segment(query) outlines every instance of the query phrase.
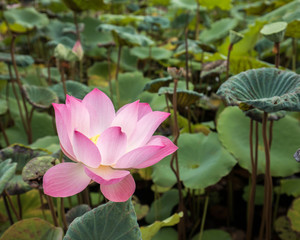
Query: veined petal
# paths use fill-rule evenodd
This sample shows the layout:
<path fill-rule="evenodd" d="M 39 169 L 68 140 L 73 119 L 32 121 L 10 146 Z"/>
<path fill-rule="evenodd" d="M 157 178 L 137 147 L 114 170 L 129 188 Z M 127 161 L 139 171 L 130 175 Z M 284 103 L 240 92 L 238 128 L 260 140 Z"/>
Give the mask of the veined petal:
<path fill-rule="evenodd" d="M 100 151 L 102 159 L 102 165 L 112 165 L 117 162 L 118 159 L 125 153 L 127 145 L 127 139 L 126 134 L 121 131 L 121 127 L 112 127 L 107 129 L 99 136 L 99 137 L 96 144 L 98 148 Z"/>
<path fill-rule="evenodd" d="M 106 198 L 111 201 L 116 202 L 123 202 L 128 200 L 133 194 L 135 190 L 135 182 L 132 176 L 130 175 L 128 175 L 119 182 L 114 184 L 106 185 L 100 185 L 100 187 L 101 191 Z"/>
<path fill-rule="evenodd" d="M 81 133 L 75 130 L 74 135 L 73 142 L 74 148 L 74 152 L 77 160 L 90 167 L 91 167 L 95 168 L 99 166 L 101 162 L 101 156 L 99 151 L 97 147 L 91 140 Z"/>
<path fill-rule="evenodd" d="M 91 168 L 85 167 L 85 171 L 86 173 L 91 179 L 100 184 L 106 185 L 110 184 L 114 184 L 119 182 L 125 177 L 130 174 L 130 172 L 125 170 L 115 170 L 108 166 L 101 166 L 97 168 Z"/>
<path fill-rule="evenodd" d="M 147 103 L 139 103 L 138 117 L 138 121 L 139 120 L 145 115 L 151 112 L 152 112 L 152 110 L 149 104 Z"/>
<path fill-rule="evenodd" d="M 64 163 L 61 163 L 49 169 L 46 173 L 43 178 L 43 183 L 44 193 L 50 196 L 57 197 L 66 197 L 74 195 L 80 192 L 86 188 L 90 182 L 90 178 L 85 174 L 84 170 L 84 166 L 80 163 L 75 163 L 68 162 Z"/>
<path fill-rule="evenodd" d="M 175 152 L 178 148 L 171 140 L 166 137 L 162 136 L 152 136 L 152 137 L 148 143 L 147 142 L 147 146 L 157 145 L 160 142 L 164 147 L 160 149 L 157 153 L 147 160 L 146 160 L 135 167 L 136 168 L 145 168 L 151 166 L 155 164 L 167 156 Z"/>
<path fill-rule="evenodd" d="M 93 137 L 90 134 L 90 120 L 89 113 L 87 109 L 82 102 L 81 103 L 78 99 L 68 95 L 66 97 L 66 105 L 69 110 L 70 114 L 70 122 L 67 124 L 71 124 L 72 128 L 71 131 L 71 135 L 75 129 L 80 132 L 89 137 Z M 73 139 L 73 136 L 70 135 L 70 139 Z"/>
<path fill-rule="evenodd" d="M 158 127 L 170 114 L 165 112 L 154 111 L 147 114 L 139 120 L 133 133 L 128 139 L 128 146 L 127 150 L 129 151 L 138 147 L 145 145 L 150 139 Z"/>
<path fill-rule="evenodd" d="M 118 111 L 114 120 L 113 121 L 111 126 L 120 126 L 122 131 L 123 132 L 125 132 L 127 136 L 130 136 L 136 127 L 137 122 L 138 118 L 139 102 L 140 101 L 136 101 L 136 102 L 131 103 L 124 106 Z"/>
<path fill-rule="evenodd" d="M 69 156 L 70 156 L 74 159 L 75 157 L 69 135 L 68 131 L 68 127 L 66 123 L 69 122 L 68 110 L 64 104 L 57 104 L 53 103 L 54 111 L 55 109 L 55 114 L 56 126 L 58 135 L 60 142 L 61 145 L 64 150 L 64 153 Z"/>
<path fill-rule="evenodd" d="M 110 126 L 115 116 L 115 112 L 114 107 L 110 99 L 102 92 L 96 88 L 95 89 L 86 95 L 82 101 L 82 102 L 87 109 L 89 113 L 90 117 L 90 135 L 93 136 L 100 134 L 107 128 Z"/>

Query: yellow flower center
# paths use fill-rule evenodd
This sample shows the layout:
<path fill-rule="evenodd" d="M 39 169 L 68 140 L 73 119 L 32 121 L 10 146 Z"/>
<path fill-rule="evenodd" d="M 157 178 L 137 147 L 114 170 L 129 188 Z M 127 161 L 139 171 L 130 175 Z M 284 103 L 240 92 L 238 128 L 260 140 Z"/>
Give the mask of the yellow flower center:
<path fill-rule="evenodd" d="M 99 134 L 95 136 L 90 138 L 91 141 L 95 144 L 96 144 L 100 135 L 101 134 Z"/>

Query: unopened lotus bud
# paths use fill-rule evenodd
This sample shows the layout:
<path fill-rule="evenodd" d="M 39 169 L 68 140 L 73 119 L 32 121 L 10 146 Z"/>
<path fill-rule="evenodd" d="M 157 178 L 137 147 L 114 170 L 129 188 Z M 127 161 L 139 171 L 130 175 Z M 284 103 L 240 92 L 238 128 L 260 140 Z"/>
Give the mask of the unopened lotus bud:
<path fill-rule="evenodd" d="M 73 47 L 72 51 L 76 54 L 80 61 L 83 59 L 84 53 L 82 46 L 80 41 L 78 40 Z"/>

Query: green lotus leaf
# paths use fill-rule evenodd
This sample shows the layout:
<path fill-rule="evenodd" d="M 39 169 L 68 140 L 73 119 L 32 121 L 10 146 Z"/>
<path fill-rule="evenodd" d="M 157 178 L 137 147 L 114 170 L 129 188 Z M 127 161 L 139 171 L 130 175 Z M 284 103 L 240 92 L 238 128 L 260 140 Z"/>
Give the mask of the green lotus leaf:
<path fill-rule="evenodd" d="M 105 5 L 103 1 L 104 0 L 62 0 L 65 5 L 72 10 L 76 12 L 79 12 L 87 10 L 102 10 Z"/>
<path fill-rule="evenodd" d="M 255 190 L 255 197 L 254 201 L 255 205 L 260 205 L 261 207 L 264 203 L 264 186 L 262 185 L 256 185 Z M 244 190 L 243 197 L 244 201 L 247 202 L 249 201 L 250 185 L 248 185 L 244 187 L 243 192 Z"/>
<path fill-rule="evenodd" d="M 218 60 L 213 62 L 207 63 L 205 64 L 201 72 L 200 77 L 203 78 L 210 76 L 213 76 L 213 79 L 216 76 L 218 76 L 225 72 L 226 72 L 226 61 L 224 60 Z"/>
<path fill-rule="evenodd" d="M 58 103 L 58 98 L 55 92 L 48 88 L 44 87 L 37 86 L 24 84 L 23 87 L 24 93 L 26 98 L 32 106 L 33 106 L 38 109 L 47 109 L 51 107 L 52 105 L 52 103 Z"/>
<path fill-rule="evenodd" d="M 44 14 L 40 13 L 33 8 L 27 8 L 29 7 L 25 8 L 12 9 L 4 11 L 4 16 L 6 20 L 11 31 L 18 33 L 22 33 L 27 32 L 35 28 L 39 29 L 45 26 L 49 23 L 49 21 L 46 14 Z"/>
<path fill-rule="evenodd" d="M 138 63 L 138 58 L 130 53 L 130 48 L 126 46 L 123 46 L 122 48 L 120 64 L 120 68 L 123 70 L 129 71 L 131 72 L 138 71 L 137 65 Z M 118 58 L 118 49 L 116 48 L 114 48 L 111 53 L 111 59 L 113 63 L 117 64 Z"/>
<path fill-rule="evenodd" d="M 27 55 L 14 55 L 17 66 L 22 67 L 27 67 L 33 64 L 34 63 L 34 59 L 31 56 Z M 9 53 L 5 53 L 1 52 L 0 55 L 0 62 L 2 61 L 6 63 L 11 65 L 13 64 L 12 62 L 11 55 Z"/>
<path fill-rule="evenodd" d="M 46 136 L 44 137 L 39 138 L 29 146 L 31 147 L 29 148 L 36 149 L 44 149 L 50 152 L 50 153 L 54 153 L 60 150 L 60 145 L 58 136 Z"/>
<path fill-rule="evenodd" d="M 65 61 L 74 62 L 74 61 L 78 61 L 79 59 L 75 52 L 72 51 L 72 49 L 67 47 L 62 44 L 58 44 L 55 48 L 54 51 L 54 55 L 57 59 Z"/>
<path fill-rule="evenodd" d="M 285 177 L 300 171 L 300 164 L 294 160 L 293 155 L 295 151 L 299 146 L 299 138 L 300 130 L 298 124 L 298 120 L 287 115 L 286 117 L 273 123 L 273 134 L 271 152 L 270 150 L 271 158 L 271 172 L 272 176 L 278 176 Z M 219 134 L 219 138 L 225 148 L 237 159 L 240 166 L 251 172 L 250 148 L 249 145 L 249 133 L 250 119 L 245 116 L 237 107 L 227 107 L 219 116 L 217 128 Z M 259 134 L 258 157 L 258 174 L 261 174 L 265 172 L 265 155 L 261 130 L 261 126 L 259 123 Z"/>
<path fill-rule="evenodd" d="M 177 224 L 180 220 L 181 217 L 183 217 L 183 212 L 179 212 L 181 213 L 176 213 L 174 214 L 170 217 L 162 221 L 156 221 L 152 224 L 148 226 L 140 228 L 142 235 L 142 239 L 145 240 L 151 240 L 158 231 L 163 227 L 173 226 Z"/>
<path fill-rule="evenodd" d="M 223 10 L 230 10 L 232 6 L 231 3 L 233 1 L 229 0 L 221 0 L 223 1 L 215 0 L 196 0 L 199 2 L 200 6 L 206 7 L 208 9 L 213 9 L 217 7 L 218 7 Z"/>
<path fill-rule="evenodd" d="M 229 105 L 236 105 L 245 104 L 251 107 L 257 108 L 265 112 L 274 112 L 283 110 L 288 111 L 300 111 L 300 76 L 294 73 L 280 70 L 273 68 L 262 68 L 260 69 L 248 70 L 232 77 L 222 84 L 217 93 L 222 96 Z"/>
<path fill-rule="evenodd" d="M 287 216 L 291 223 L 291 229 L 292 229 L 297 232 L 300 233 L 300 198 L 298 198 L 293 201 L 292 205 L 288 211 Z"/>
<path fill-rule="evenodd" d="M 202 51 L 206 52 L 215 53 L 217 51 L 214 45 L 205 43 L 198 41 L 197 42 L 198 46 L 202 49 Z"/>
<path fill-rule="evenodd" d="M 291 224 L 289 218 L 285 216 L 282 216 L 277 219 L 276 220 L 274 226 L 275 230 L 280 238 L 280 239 L 285 240 L 295 240 L 299 239 L 299 234 L 298 234 L 294 231 L 291 228 Z"/>
<path fill-rule="evenodd" d="M 172 77 L 169 76 L 169 77 L 155 79 L 147 83 L 144 88 L 144 91 L 147 91 L 151 93 L 157 93 L 161 87 L 164 87 L 169 85 L 173 81 Z"/>
<path fill-rule="evenodd" d="M 2 193 L 5 188 L 6 185 L 14 175 L 16 170 L 17 163 L 11 162 L 11 159 L 8 159 L 0 163 L 0 193 Z"/>
<path fill-rule="evenodd" d="M 63 240 L 80 240 L 84 239 L 88 240 L 101 239 L 120 239 L 120 235 L 123 240 L 141 239 L 141 235 L 137 221 L 133 206 L 130 199 L 125 202 L 109 202 L 94 209 L 88 212 L 82 216 L 77 218 L 71 223 L 67 232 Z"/>
<path fill-rule="evenodd" d="M 85 85 L 81 83 L 70 80 L 67 80 L 66 83 L 67 94 L 68 94 L 77 98 L 82 99 L 86 94 L 90 92 L 90 89 Z M 66 97 L 64 93 L 62 83 L 58 83 L 58 84 L 53 85 L 49 88 L 52 90 L 56 93 L 58 97 L 60 102 L 64 102 Z"/>
<path fill-rule="evenodd" d="M 298 19 L 297 19 L 289 23 L 288 23 L 285 35 L 288 37 L 296 38 L 300 38 L 300 18 Z"/>
<path fill-rule="evenodd" d="M 173 53 L 169 50 L 163 48 L 155 47 L 135 47 L 130 50 L 130 52 L 131 54 L 139 58 L 140 59 L 151 59 L 158 60 L 167 59 L 171 57 Z"/>
<path fill-rule="evenodd" d="M 142 205 L 141 203 L 133 201 L 133 203 L 135 211 L 137 218 L 137 220 L 141 220 L 142 219 L 148 214 L 149 210 L 149 206 L 147 205 Z"/>
<path fill-rule="evenodd" d="M 57 83 L 61 81 L 61 75 L 58 68 L 54 67 L 50 67 L 50 78 L 52 82 Z M 48 68 L 42 68 L 42 69 L 41 73 L 44 78 L 48 80 L 49 77 L 48 72 Z"/>
<path fill-rule="evenodd" d="M 81 204 L 79 205 L 78 205 L 70 209 L 66 214 L 66 220 L 68 225 L 70 225 L 74 219 L 83 215 L 91 210 L 91 207 L 89 205 L 85 204 Z"/>
<path fill-rule="evenodd" d="M 237 19 L 227 18 L 223 18 L 223 19 L 216 22 L 212 24 L 210 29 L 206 29 L 201 32 L 199 36 L 199 39 L 204 42 L 207 43 L 211 43 L 217 40 L 219 40 L 227 36 L 230 30 L 234 29 L 238 24 L 238 20 Z"/>
<path fill-rule="evenodd" d="M 6 189 L 10 195 L 18 194 L 19 193 L 23 193 L 31 189 L 31 188 L 28 184 L 24 182 L 21 175 L 23 167 L 24 167 L 29 160 L 40 155 L 46 155 L 47 153 L 43 151 L 39 150 L 34 150 L 28 147 L 21 145 L 14 144 L 12 146 L 5 148 L 0 151 L 0 159 L 4 160 L 9 158 L 12 159 L 12 162 L 17 164 L 15 174 L 7 184 Z"/>
<path fill-rule="evenodd" d="M 144 35 L 138 34 L 136 32 L 134 28 L 129 26 L 124 27 L 120 26 L 117 26 L 109 24 L 101 24 L 98 28 L 99 31 L 104 31 L 110 32 L 112 33 L 116 43 L 121 46 L 125 45 L 134 46 L 149 46 L 154 45 L 154 43 L 151 39 Z"/>
<path fill-rule="evenodd" d="M 171 5 L 176 8 L 184 9 L 193 11 L 197 9 L 197 5 L 195 0 L 171 0 Z"/>
<path fill-rule="evenodd" d="M 163 194 L 160 198 L 154 201 L 151 205 L 150 210 L 145 219 L 147 223 L 153 223 L 156 221 L 162 221 L 170 216 L 173 209 L 178 203 L 179 201 L 179 197 L 178 190 L 174 189 L 171 189 Z"/>
<path fill-rule="evenodd" d="M 292 178 L 290 179 L 281 179 L 280 181 L 280 185 L 277 190 L 277 192 L 281 194 L 285 194 L 289 196 L 298 197 L 300 197 L 300 188 L 299 190 L 300 179 L 298 178 Z"/>
<path fill-rule="evenodd" d="M 2 115 L 6 113 L 8 109 L 8 108 L 6 100 L 2 99 L 0 99 L 0 115 Z"/>
<path fill-rule="evenodd" d="M 200 100 L 200 99 L 204 95 L 197 92 L 191 90 L 187 90 L 178 88 L 176 91 L 177 95 L 177 102 L 178 106 L 188 106 L 195 103 Z M 159 95 L 168 94 L 169 99 L 172 101 L 174 90 L 174 88 L 170 87 L 161 87 L 158 92 Z"/>
<path fill-rule="evenodd" d="M 199 47 L 199 42 L 197 41 L 192 40 L 188 39 L 188 53 L 194 56 L 195 56 L 200 53 L 202 53 L 202 50 L 200 46 Z M 174 54 L 174 57 L 178 57 L 185 54 L 186 52 L 186 46 L 185 42 L 181 44 L 177 47 L 177 48 Z"/>
<path fill-rule="evenodd" d="M 260 32 L 261 34 L 273 42 L 280 42 L 283 40 L 287 25 L 287 23 L 285 22 L 276 22 L 274 23 L 268 24 L 263 27 Z"/>
<path fill-rule="evenodd" d="M 138 16 L 131 14 L 125 14 L 127 15 L 121 14 L 101 14 L 99 17 L 99 21 L 100 19 L 102 23 L 104 23 L 116 25 L 126 26 L 131 24 L 135 24 L 135 25 L 142 22 L 146 18 L 143 16 Z"/>
<path fill-rule="evenodd" d="M 147 31 L 148 30 L 153 30 L 166 29 L 170 27 L 170 22 L 168 18 L 160 16 L 145 16 L 144 18 L 143 25 L 143 29 Z M 139 26 L 139 30 L 141 27 L 141 23 Z"/>
<path fill-rule="evenodd" d="M 159 230 L 157 234 L 155 234 L 155 236 L 151 239 L 154 240 L 172 240 L 177 239 L 178 235 L 177 231 L 174 228 L 168 227 L 164 228 L 163 228 Z"/>
<path fill-rule="evenodd" d="M 28 218 L 30 219 L 25 219 L 17 222 L 4 232 L 4 233 L 0 238 L 0 240 L 10 239 L 27 240 L 33 239 L 38 240 L 61 240 L 63 236 L 63 229 L 54 226 L 48 222 L 42 219 L 38 218 Z"/>
<path fill-rule="evenodd" d="M 178 153 L 178 158 L 180 170 L 180 176 L 185 187 L 196 189 L 203 189 L 217 183 L 220 179 L 231 171 L 232 167 L 236 164 L 236 160 L 222 147 L 217 134 L 212 132 L 207 136 L 201 133 L 195 134 L 181 134 L 178 143 L 179 148 Z M 174 174 L 170 168 L 170 156 L 157 163 L 153 168 L 152 178 L 154 183 L 161 186 L 172 186 L 177 182 Z"/>
<path fill-rule="evenodd" d="M 23 180 L 27 183 L 33 188 L 37 188 L 42 189 L 43 187 L 43 177 L 47 170 L 59 163 L 59 160 L 51 156 L 40 156 L 42 157 L 37 157 L 30 160 L 24 167 L 22 171 L 22 176 Z"/>

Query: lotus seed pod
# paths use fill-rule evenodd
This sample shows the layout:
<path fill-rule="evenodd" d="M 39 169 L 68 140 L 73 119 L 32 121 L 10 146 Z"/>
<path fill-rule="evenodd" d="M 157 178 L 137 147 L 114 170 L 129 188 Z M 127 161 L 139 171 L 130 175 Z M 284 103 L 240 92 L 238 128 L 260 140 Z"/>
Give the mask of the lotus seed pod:
<path fill-rule="evenodd" d="M 282 41 L 284 37 L 287 25 L 287 23 L 285 22 L 276 22 L 274 23 L 268 24 L 263 27 L 260 32 L 262 35 L 268 39 L 273 42 L 278 43 Z"/>
<path fill-rule="evenodd" d="M 230 30 L 230 36 L 229 34 L 230 40 L 230 44 L 232 44 L 232 45 L 238 42 L 244 38 L 244 35 L 240 33 Z"/>

